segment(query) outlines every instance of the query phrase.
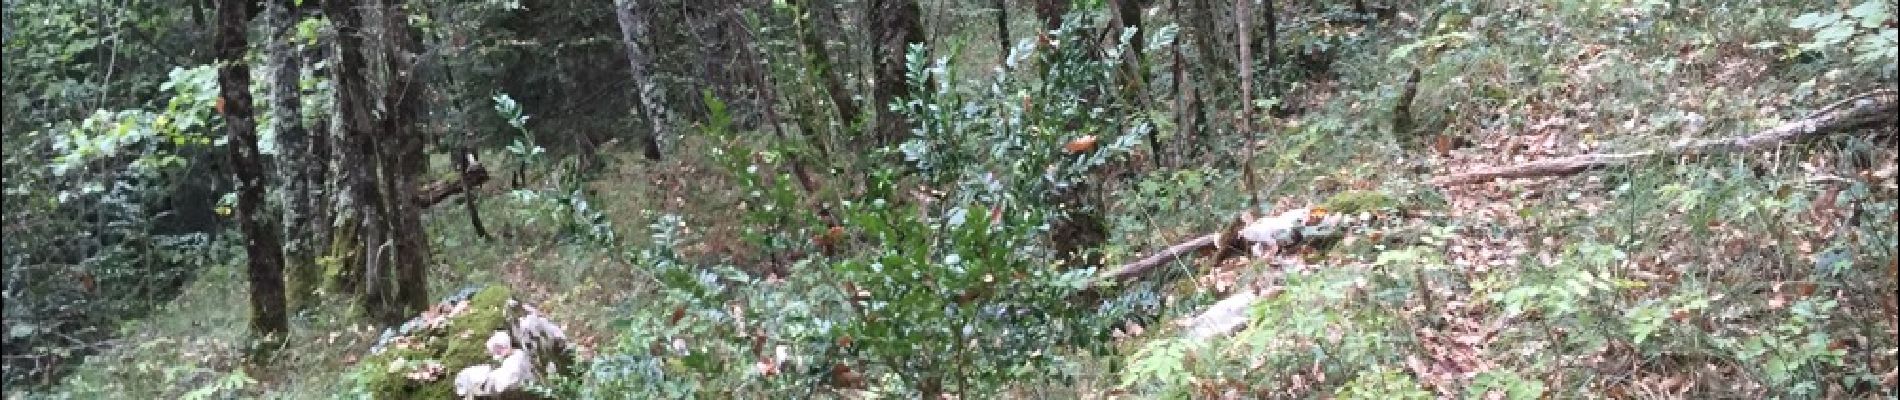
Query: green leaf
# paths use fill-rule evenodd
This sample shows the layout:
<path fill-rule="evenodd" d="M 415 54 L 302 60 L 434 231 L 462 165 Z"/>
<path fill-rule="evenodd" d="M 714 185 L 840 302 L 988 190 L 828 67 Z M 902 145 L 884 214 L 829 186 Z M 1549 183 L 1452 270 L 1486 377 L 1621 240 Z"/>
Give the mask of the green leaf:
<path fill-rule="evenodd" d="M 1866 28 L 1875 28 L 1881 26 L 1884 22 L 1892 17 L 1889 7 L 1892 7 L 1884 0 L 1870 0 L 1862 3 L 1851 9 L 1846 12 L 1848 16 L 1851 16 L 1860 21 L 1860 26 Z"/>
<path fill-rule="evenodd" d="M 35 334 L 40 330 L 38 325 L 29 323 L 12 323 L 7 329 L 9 338 L 21 338 L 31 336 Z"/>
<path fill-rule="evenodd" d="M 1790 22 L 1790 27 L 1797 29 L 1813 30 L 1824 26 L 1828 26 L 1837 22 L 1842 18 L 1842 14 L 1837 12 L 1830 13 L 1809 13 L 1798 16 Z"/>
<path fill-rule="evenodd" d="M 1815 32 L 1813 40 L 1818 43 L 1823 43 L 1830 45 L 1841 43 L 1852 37 L 1856 30 L 1852 25 L 1842 24 L 1830 25 Z"/>

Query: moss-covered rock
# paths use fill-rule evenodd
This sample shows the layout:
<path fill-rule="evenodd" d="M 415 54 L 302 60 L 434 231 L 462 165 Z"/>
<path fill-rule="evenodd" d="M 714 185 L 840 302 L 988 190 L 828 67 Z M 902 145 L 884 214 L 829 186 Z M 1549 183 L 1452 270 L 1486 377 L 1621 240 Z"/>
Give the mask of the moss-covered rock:
<path fill-rule="evenodd" d="M 510 310 L 512 293 L 506 286 L 491 285 L 477 290 L 466 290 L 440 303 L 398 328 L 386 333 L 369 355 L 356 366 L 361 391 L 375 399 L 441 399 L 456 398 L 453 381 L 457 372 L 471 366 L 497 363 L 484 345 L 498 331 L 511 330 L 510 319 L 519 317 L 520 310 Z M 572 358 L 569 349 L 554 349 L 560 357 L 549 357 L 561 364 L 568 364 Z M 555 370 L 567 374 L 569 365 L 558 365 Z"/>

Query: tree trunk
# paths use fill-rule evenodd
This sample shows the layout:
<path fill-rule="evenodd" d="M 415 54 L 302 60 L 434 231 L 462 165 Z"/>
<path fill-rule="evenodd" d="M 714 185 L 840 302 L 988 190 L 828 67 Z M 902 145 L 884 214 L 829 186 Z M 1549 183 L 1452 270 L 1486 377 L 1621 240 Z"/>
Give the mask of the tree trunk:
<path fill-rule="evenodd" d="M 309 236 L 313 254 L 312 268 L 317 273 L 316 279 L 323 280 L 323 266 L 314 263 L 316 255 L 332 244 L 334 223 L 332 192 L 330 188 L 330 170 L 333 137 L 330 118 L 318 120 L 306 130 L 308 161 L 300 166 L 306 169 L 303 176 L 310 192 L 303 198 L 310 222 L 310 230 L 301 234 Z M 327 35 L 320 39 L 318 44 L 301 48 L 297 62 L 301 65 L 315 65 L 329 56 L 326 52 L 334 38 Z M 299 16 L 317 4 L 307 3 L 305 10 L 296 11 Z"/>
<path fill-rule="evenodd" d="M 431 302 L 428 291 L 427 270 L 433 264 L 432 253 L 421 218 L 422 208 L 411 201 L 415 196 L 419 181 L 426 173 L 427 159 L 424 149 L 427 138 L 421 127 L 424 108 L 424 88 L 418 75 L 422 72 L 419 34 L 409 22 L 401 0 L 385 0 L 382 11 L 386 75 L 389 81 L 385 88 L 384 104 L 393 111 L 385 114 L 381 147 L 382 189 L 390 214 L 388 219 L 396 281 L 395 296 L 400 306 L 400 315 L 395 322 L 427 308 Z"/>
<path fill-rule="evenodd" d="M 226 124 L 231 165 L 236 175 L 237 189 L 236 217 L 245 236 L 250 292 L 252 334 L 267 344 L 258 348 L 268 348 L 270 343 L 283 339 L 288 332 L 288 321 L 285 304 L 282 249 L 271 219 L 265 212 L 265 172 L 258 144 L 252 99 L 249 91 L 251 84 L 250 70 L 243 60 L 247 48 L 246 27 L 249 17 L 245 3 L 235 0 L 223 0 L 218 3 L 218 27 L 215 44 L 217 57 L 222 63 L 219 69 L 220 97 Z"/>
<path fill-rule="evenodd" d="M 1252 166 L 1254 155 L 1252 150 L 1255 146 L 1255 134 L 1252 127 L 1254 115 L 1254 107 L 1252 99 L 1253 79 L 1252 49 L 1250 19 L 1250 8 L 1252 0 L 1235 0 L 1236 18 L 1239 38 L 1240 68 L 1239 74 L 1242 111 L 1238 125 L 1243 138 L 1245 138 L 1242 164 L 1244 179 L 1244 187 L 1248 194 L 1250 209 L 1257 209 L 1261 204 L 1256 180 Z"/>
<path fill-rule="evenodd" d="M 1070 0 L 1036 0 L 1036 10 L 1035 11 L 1039 21 L 1043 23 L 1043 27 L 1044 33 L 1058 29 L 1061 27 L 1063 17 L 1069 11 L 1070 5 Z"/>
<path fill-rule="evenodd" d="M 351 226 L 346 226 L 337 238 L 338 243 L 353 245 L 352 255 L 363 264 L 353 277 L 360 289 L 364 314 L 373 320 L 387 322 L 401 319 L 400 309 L 393 302 L 391 284 L 392 271 L 388 271 L 385 217 L 389 211 L 384 203 L 378 179 L 379 144 L 375 136 L 379 126 L 372 113 L 375 100 L 371 97 L 367 71 L 367 60 L 364 50 L 362 4 L 354 0 L 324 0 L 323 9 L 334 25 L 337 42 L 337 64 L 333 78 L 337 93 L 336 111 L 341 127 L 344 146 L 338 152 L 340 164 L 346 169 L 342 181 L 347 188 L 349 208 L 353 212 Z"/>
<path fill-rule="evenodd" d="M 650 72 L 653 71 L 651 55 L 643 47 L 639 40 L 647 36 L 647 22 L 645 14 L 636 12 L 635 0 L 616 0 L 615 9 L 625 50 L 633 80 L 637 87 L 640 112 L 649 123 L 651 131 L 644 139 L 644 156 L 650 160 L 660 160 L 661 154 L 657 139 L 666 134 L 668 115 L 663 102 L 659 95 L 658 86 Z"/>
<path fill-rule="evenodd" d="M 1278 58 L 1277 45 L 1277 9 L 1274 0 L 1263 0 L 1263 12 L 1264 16 L 1263 39 L 1259 46 L 1264 51 L 1265 63 L 1265 67 L 1270 70 L 1277 67 Z"/>
<path fill-rule="evenodd" d="M 883 145 L 896 145 L 909 136 L 911 126 L 908 120 L 892 110 L 891 104 L 908 93 L 906 53 L 912 44 L 923 43 L 925 39 L 920 19 L 921 10 L 915 0 L 872 0 L 873 56 L 875 60 L 876 77 L 873 92 L 873 107 L 877 115 L 876 135 Z"/>
<path fill-rule="evenodd" d="M 1196 67 L 1196 75 L 1203 78 L 1207 86 L 1197 93 L 1208 94 L 1218 94 L 1232 89 L 1228 79 L 1231 67 L 1220 48 L 1224 47 L 1220 32 L 1215 22 L 1218 21 L 1212 0 L 1186 0 L 1188 4 L 1182 4 L 1185 13 L 1177 13 L 1177 17 L 1185 21 L 1182 26 L 1183 33 L 1190 37 L 1197 53 L 1196 62 L 1189 65 Z M 1207 100 L 1207 95 L 1202 95 L 1203 100 Z M 1218 102 L 1220 97 L 1212 99 Z"/>
<path fill-rule="evenodd" d="M 1006 0 L 993 0 L 993 6 L 996 10 L 995 22 L 996 28 L 996 35 L 999 47 L 998 56 L 999 65 L 1005 64 L 1012 49 L 1011 36 L 1009 32 L 1008 21 L 1008 6 Z"/>
<path fill-rule="evenodd" d="M 830 6 L 807 0 L 794 3 L 799 6 L 798 14 L 795 18 L 799 39 L 806 52 L 806 64 L 824 85 L 840 120 L 846 127 L 858 122 L 860 110 L 833 64 L 832 60 L 810 17 L 817 14 L 817 9 Z"/>
<path fill-rule="evenodd" d="M 313 303 L 321 272 L 316 265 L 316 244 L 312 242 L 313 195 L 310 164 L 319 163 L 309 146 L 313 143 L 302 121 L 300 87 L 301 63 L 293 44 L 296 20 L 289 0 L 271 0 L 266 6 L 270 40 L 266 47 L 269 69 L 272 118 L 280 150 L 276 167 L 283 195 L 282 199 L 285 267 L 287 274 L 287 298 L 289 312 L 296 313 Z"/>

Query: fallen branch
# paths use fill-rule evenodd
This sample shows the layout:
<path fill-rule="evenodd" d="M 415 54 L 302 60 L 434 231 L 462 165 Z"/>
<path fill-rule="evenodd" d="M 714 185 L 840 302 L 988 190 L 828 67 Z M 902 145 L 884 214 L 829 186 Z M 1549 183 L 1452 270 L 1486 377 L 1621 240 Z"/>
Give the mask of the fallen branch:
<path fill-rule="evenodd" d="M 1185 255 L 1193 253 L 1209 247 L 1215 246 L 1221 235 L 1217 233 L 1201 236 L 1185 242 L 1171 246 L 1159 252 L 1134 262 L 1129 263 L 1119 267 L 1113 272 L 1102 276 L 1100 280 L 1106 282 L 1124 283 L 1144 275 L 1160 266 L 1171 262 Z"/>
<path fill-rule="evenodd" d="M 1237 249 L 1239 244 L 1251 244 L 1256 253 L 1265 248 L 1284 247 L 1319 239 L 1337 237 L 1343 230 L 1338 228 L 1346 221 L 1341 216 L 1315 213 L 1311 207 L 1286 211 L 1278 215 L 1229 226 L 1223 232 L 1205 235 L 1168 247 L 1159 252 L 1121 266 L 1099 277 L 1098 281 L 1104 283 L 1125 283 L 1142 277 L 1164 265 L 1190 254 L 1212 247 L 1222 249 Z M 1239 253 L 1234 251 L 1217 251 L 1216 259 Z"/>
<path fill-rule="evenodd" d="M 1432 184 L 1447 186 L 1481 183 L 1499 179 L 1564 176 L 1610 166 L 1626 164 L 1632 161 L 1662 155 L 1700 155 L 1751 151 L 1838 133 L 1895 123 L 1895 114 L 1900 98 L 1893 89 L 1883 89 L 1862 94 L 1828 106 L 1805 118 L 1780 125 L 1748 136 L 1720 139 L 1701 139 L 1683 140 L 1662 149 L 1628 153 L 1596 153 L 1542 160 L 1510 166 L 1484 168 L 1474 171 L 1433 179 Z"/>
<path fill-rule="evenodd" d="M 429 183 L 418 189 L 413 202 L 422 208 L 428 208 L 443 201 L 452 196 L 463 193 L 465 189 L 479 186 L 487 182 L 490 178 L 488 171 L 479 163 L 471 163 L 467 171 L 459 176 Z M 465 185 L 463 179 L 467 180 Z"/>

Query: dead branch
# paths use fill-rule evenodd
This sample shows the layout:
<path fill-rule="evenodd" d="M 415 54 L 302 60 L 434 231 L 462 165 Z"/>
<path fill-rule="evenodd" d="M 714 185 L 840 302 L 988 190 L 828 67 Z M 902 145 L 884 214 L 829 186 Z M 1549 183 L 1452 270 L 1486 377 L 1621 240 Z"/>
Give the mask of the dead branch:
<path fill-rule="evenodd" d="M 1778 146 L 1787 143 L 1808 140 L 1827 135 L 1895 123 L 1896 106 L 1900 104 L 1900 98 L 1893 89 L 1883 89 L 1856 96 L 1829 106 L 1805 118 L 1780 125 L 1748 136 L 1718 139 L 1693 139 L 1680 141 L 1665 148 L 1631 153 L 1596 153 L 1542 160 L 1504 167 L 1491 167 L 1434 179 L 1431 183 L 1441 186 L 1449 186 L 1482 183 L 1497 179 L 1565 176 L 1605 167 L 1626 164 L 1635 160 L 1661 156 L 1702 155 L 1751 151 Z"/>
<path fill-rule="evenodd" d="M 1173 245 L 1159 252 L 1139 260 L 1120 266 L 1112 272 L 1101 277 L 1100 281 L 1107 282 L 1123 283 L 1133 280 L 1185 255 L 1190 254 L 1215 245 L 1222 235 L 1217 233 L 1205 235 L 1179 244 Z"/>

